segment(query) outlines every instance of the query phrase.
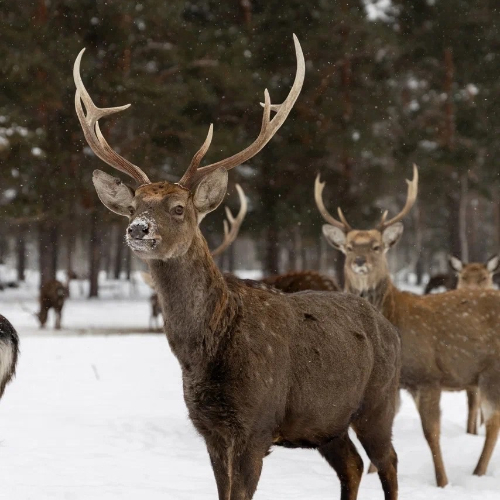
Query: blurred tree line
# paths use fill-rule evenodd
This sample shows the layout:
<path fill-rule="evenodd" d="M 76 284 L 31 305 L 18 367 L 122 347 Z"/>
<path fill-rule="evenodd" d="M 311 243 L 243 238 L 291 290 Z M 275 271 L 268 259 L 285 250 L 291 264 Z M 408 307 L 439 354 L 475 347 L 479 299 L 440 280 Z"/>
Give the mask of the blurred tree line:
<path fill-rule="evenodd" d="M 112 146 L 155 179 L 178 180 L 205 138 L 210 122 L 214 123 L 214 141 L 205 161 L 217 161 L 246 147 L 259 132 L 264 87 L 269 89 L 274 104 L 285 99 L 296 71 L 292 31 L 300 38 L 308 69 L 303 91 L 284 127 L 258 156 L 230 173 L 230 183 L 241 182 L 250 200 L 250 211 L 241 231 L 255 241 L 265 274 L 301 267 L 325 267 L 325 246 L 320 237 L 322 221 L 313 201 L 313 184 L 317 171 L 328 184 L 324 194 L 332 212 L 340 204 L 352 225 L 365 229 L 376 221 L 384 207 L 396 211 L 405 200 L 404 178 L 411 175 L 411 162 L 419 164 L 421 179 L 418 205 L 406 223 L 407 234 L 399 250 L 399 260 L 422 274 L 438 264 L 438 252 L 451 252 L 467 260 L 480 260 L 499 248 L 499 169 L 495 161 L 500 147 L 500 115 L 496 112 L 500 91 L 497 75 L 500 55 L 499 6 L 490 0 L 394 0 L 389 4 L 375 0 L 308 1 L 244 0 L 225 2 L 206 0 L 22 0 L 0 3 L 0 226 L 0 260 L 10 248 L 15 251 L 19 279 L 23 279 L 27 244 L 37 242 L 42 281 L 52 278 L 58 268 L 72 273 L 83 258 L 91 284 L 91 295 L 97 295 L 97 271 L 103 268 L 116 277 L 130 270 L 130 254 L 122 241 L 126 222 L 109 212 L 99 203 L 90 178 L 95 167 L 116 173 L 93 156 L 85 142 L 74 109 L 73 62 L 81 47 L 87 47 L 82 64 L 82 78 L 98 107 L 133 103 L 131 110 L 102 122 L 103 133 Z M 220 239 L 222 210 L 203 223 L 208 242 Z M 331 250 L 328 265 L 341 269 L 342 258 Z M 237 256 L 227 260 L 232 267 Z"/>

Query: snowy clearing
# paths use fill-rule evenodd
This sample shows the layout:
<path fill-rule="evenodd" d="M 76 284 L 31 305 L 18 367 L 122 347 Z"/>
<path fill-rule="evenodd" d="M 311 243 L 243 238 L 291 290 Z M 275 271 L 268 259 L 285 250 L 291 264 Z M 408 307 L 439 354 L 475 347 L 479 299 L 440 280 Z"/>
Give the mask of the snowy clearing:
<path fill-rule="evenodd" d="M 200 500 L 217 498 L 216 488 L 204 444 L 189 422 L 182 396 L 180 370 L 163 335 L 98 335 L 122 330 L 144 332 L 148 324 L 149 306 L 146 298 L 89 301 L 78 299 L 69 301 L 63 319 L 66 329 L 58 333 L 48 329 L 41 335 L 34 319 L 19 306 L 19 291 L 0 296 L 1 312 L 9 317 L 21 335 L 21 353 L 16 380 L 8 387 L 0 405 L 0 500 L 58 500 L 159 499 Z M 465 435 L 466 401 L 464 392 L 443 395 L 443 429 L 442 444 L 450 485 L 442 491 L 434 485 L 434 473 L 429 449 L 423 437 L 417 413 L 411 400 L 405 393 L 395 426 L 395 446 L 399 456 L 400 499 L 498 500 L 500 488 L 500 445 L 492 458 L 487 476 L 480 478 L 472 476 L 484 439 L 484 428 L 479 436 Z M 255 499 L 324 499 L 339 498 L 339 484 L 335 474 L 315 451 L 275 448 L 264 464 L 264 469 Z M 361 485 L 359 499 L 383 499 L 383 494 L 377 476 L 364 475 Z M 24 298 L 29 307 L 35 307 L 35 300 Z"/>

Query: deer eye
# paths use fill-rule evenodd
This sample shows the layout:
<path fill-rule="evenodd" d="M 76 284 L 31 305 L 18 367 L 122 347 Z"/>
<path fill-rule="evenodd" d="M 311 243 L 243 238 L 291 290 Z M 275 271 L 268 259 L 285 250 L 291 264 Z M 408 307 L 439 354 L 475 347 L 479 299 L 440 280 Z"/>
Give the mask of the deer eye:
<path fill-rule="evenodd" d="M 374 245 L 373 248 L 374 251 L 379 251 L 380 249 L 380 245 Z"/>
<path fill-rule="evenodd" d="M 353 247 L 349 245 L 349 246 L 346 247 L 347 251 L 349 251 L 349 252 L 353 250 Z"/>
<path fill-rule="evenodd" d="M 184 212 L 184 207 L 182 205 L 178 205 L 174 207 L 173 212 L 176 215 L 182 215 Z"/>
<path fill-rule="evenodd" d="M 135 211 L 133 207 L 131 206 L 130 205 L 127 209 L 130 215 L 133 215 Z"/>

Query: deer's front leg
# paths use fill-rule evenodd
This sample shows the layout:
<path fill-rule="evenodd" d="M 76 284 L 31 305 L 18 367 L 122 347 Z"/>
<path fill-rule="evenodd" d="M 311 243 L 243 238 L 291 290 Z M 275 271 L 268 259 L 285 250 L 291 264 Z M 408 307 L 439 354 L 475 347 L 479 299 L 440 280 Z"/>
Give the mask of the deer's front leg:
<path fill-rule="evenodd" d="M 223 447 L 207 445 L 217 485 L 219 496 L 219 500 L 251 500 L 255 492 L 262 470 L 263 459 L 271 443 L 263 443 L 258 440 L 250 440 L 246 442 L 239 442 L 235 440 L 229 446 Z"/>
<path fill-rule="evenodd" d="M 228 446 L 221 442 L 210 444 L 207 440 L 207 447 L 218 490 L 219 500 L 231 500 L 232 473 L 233 467 L 233 451 L 234 447 L 233 443 Z"/>
<path fill-rule="evenodd" d="M 415 392 L 411 392 L 414 398 L 420 415 L 423 431 L 431 451 L 434 463 L 437 484 L 440 488 L 446 486 L 448 482 L 441 451 L 440 444 L 440 403 L 441 389 L 437 386 L 421 387 Z"/>

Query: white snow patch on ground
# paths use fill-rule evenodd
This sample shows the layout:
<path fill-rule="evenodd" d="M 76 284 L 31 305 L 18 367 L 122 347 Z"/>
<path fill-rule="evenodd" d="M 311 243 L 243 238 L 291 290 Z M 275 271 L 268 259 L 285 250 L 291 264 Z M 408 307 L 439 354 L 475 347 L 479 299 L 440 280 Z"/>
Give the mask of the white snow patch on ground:
<path fill-rule="evenodd" d="M 213 500 L 218 495 L 203 441 L 196 433 L 188 418 L 183 399 L 180 369 L 163 335 L 100 335 L 96 333 L 145 331 L 149 314 L 148 298 L 94 301 L 75 299 L 69 301 L 63 317 L 64 331 L 40 333 L 33 318 L 20 307 L 14 298 L 19 290 L 0 294 L 0 312 L 10 319 L 21 335 L 21 351 L 16 378 L 7 388 L 0 405 L 0 500 L 138 500 Z M 465 393 L 444 393 L 442 403 L 442 446 L 450 484 L 446 489 L 436 488 L 430 452 L 423 437 L 417 412 L 409 396 L 403 393 L 402 406 L 395 423 L 394 444 L 399 456 L 400 500 L 498 500 L 500 488 L 500 442 L 495 450 L 486 477 L 471 476 L 484 442 L 484 427 L 479 437 L 465 434 L 466 402 Z M 335 474 L 315 451 L 276 449 L 265 459 L 263 473 L 255 499 L 291 500 L 296 499 L 325 500 L 339 497 L 339 484 Z M 377 475 L 364 475 L 361 485 L 359 499 L 383 499 Z M 96 335 L 77 335 L 89 331 Z M 34 299 L 25 298 L 32 307 Z"/>

